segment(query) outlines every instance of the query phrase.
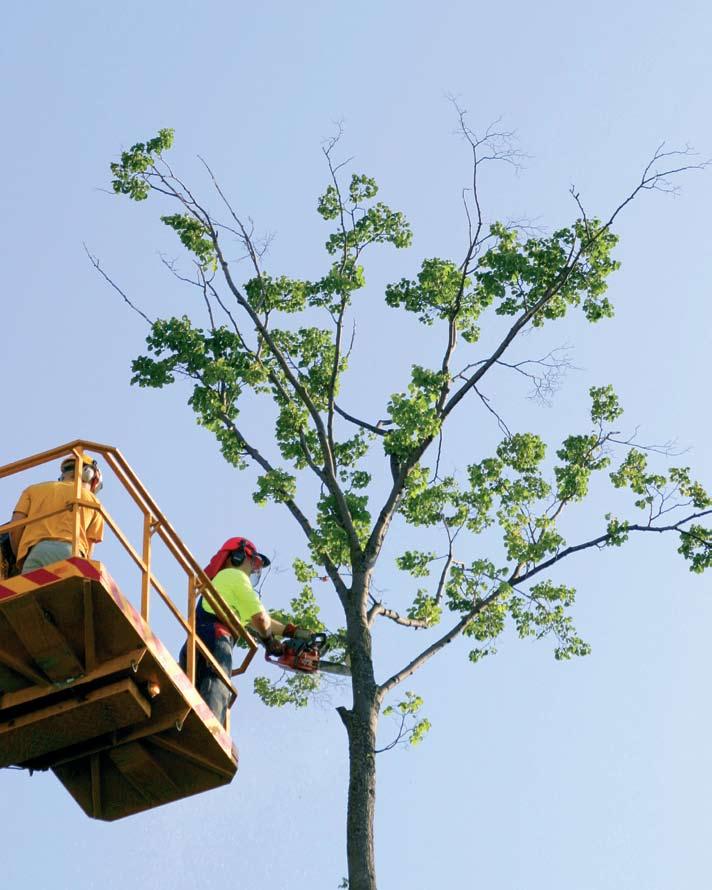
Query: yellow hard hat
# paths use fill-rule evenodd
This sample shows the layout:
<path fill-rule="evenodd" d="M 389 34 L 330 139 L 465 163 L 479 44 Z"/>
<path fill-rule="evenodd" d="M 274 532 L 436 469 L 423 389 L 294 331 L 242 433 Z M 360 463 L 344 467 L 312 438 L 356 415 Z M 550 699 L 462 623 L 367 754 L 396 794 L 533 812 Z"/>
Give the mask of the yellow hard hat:
<path fill-rule="evenodd" d="M 82 463 L 82 481 L 90 483 L 90 490 L 95 493 L 101 490 L 103 486 L 103 475 L 96 459 L 85 453 L 81 455 Z M 75 456 L 70 456 L 62 460 L 61 467 L 62 474 L 71 470 L 73 472 L 76 459 Z"/>

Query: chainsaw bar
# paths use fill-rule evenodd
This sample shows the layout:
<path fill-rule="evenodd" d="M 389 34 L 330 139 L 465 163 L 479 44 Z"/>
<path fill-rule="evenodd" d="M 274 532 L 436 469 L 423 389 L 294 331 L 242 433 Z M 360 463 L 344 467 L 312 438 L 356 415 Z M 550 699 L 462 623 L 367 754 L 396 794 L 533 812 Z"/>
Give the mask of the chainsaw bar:
<path fill-rule="evenodd" d="M 330 662 L 320 661 L 319 664 L 318 672 L 330 673 L 330 674 L 346 676 L 351 676 L 351 670 L 349 665 L 335 662 Z"/>

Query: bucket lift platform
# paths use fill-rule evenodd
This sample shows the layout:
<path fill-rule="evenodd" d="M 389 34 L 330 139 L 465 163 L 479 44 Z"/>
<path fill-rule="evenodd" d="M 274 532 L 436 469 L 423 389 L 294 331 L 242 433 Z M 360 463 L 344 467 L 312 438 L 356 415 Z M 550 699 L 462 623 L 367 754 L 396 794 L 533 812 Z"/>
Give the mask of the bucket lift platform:
<path fill-rule="evenodd" d="M 75 556 L 24 574 L 0 580 L 0 767 L 17 766 L 33 770 L 51 770 L 90 817 L 111 821 L 232 782 L 238 767 L 238 755 L 227 727 L 219 722 L 193 685 L 197 651 L 210 660 L 210 655 L 195 633 L 194 604 L 199 590 L 222 613 L 226 606 L 183 545 L 175 551 L 189 571 L 188 615 L 182 617 L 150 570 L 150 547 L 144 546 L 144 558 L 132 553 L 141 570 L 144 595 L 152 585 L 169 605 L 188 635 L 188 665 L 185 672 L 148 626 L 148 595 L 142 596 L 142 614 L 127 599 L 101 563 Z M 151 501 L 146 508 L 147 526 L 172 540 L 175 534 Z M 113 448 L 92 444 L 92 450 L 102 452 L 111 466 L 120 469 L 123 458 Z M 85 443 L 73 443 L 40 456 L 80 449 Z M 105 508 L 100 508 L 108 525 L 122 537 Z M 233 673 L 242 673 L 254 652 L 249 651 L 243 665 Z"/>
<path fill-rule="evenodd" d="M 32 769 L 51 769 L 90 817 L 112 820 L 231 782 L 239 763 L 231 739 L 178 665 L 119 589 L 100 563 L 73 558 L 0 583 L 0 766 L 18 765 Z"/>

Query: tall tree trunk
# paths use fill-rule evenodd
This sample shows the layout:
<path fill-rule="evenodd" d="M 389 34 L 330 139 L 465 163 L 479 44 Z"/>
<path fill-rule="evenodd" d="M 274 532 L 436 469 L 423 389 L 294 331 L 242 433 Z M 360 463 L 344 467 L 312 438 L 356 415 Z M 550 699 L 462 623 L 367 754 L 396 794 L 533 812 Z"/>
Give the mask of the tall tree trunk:
<path fill-rule="evenodd" d="M 351 593 L 352 610 L 347 615 L 347 633 L 352 673 L 353 706 L 351 710 L 338 709 L 348 732 L 349 748 L 349 785 L 347 815 L 347 851 L 349 890 L 376 890 L 373 825 L 374 821 L 376 784 L 375 751 L 377 722 L 380 706 L 374 674 L 371 649 L 371 636 L 365 608 L 368 579 L 364 574 L 355 571 Z"/>
<path fill-rule="evenodd" d="M 365 700 L 363 708 L 354 708 L 347 725 L 349 742 L 349 784 L 347 818 L 347 851 L 349 890 L 377 890 L 374 853 L 374 833 L 373 828 L 375 809 L 376 777 L 375 760 L 375 744 L 378 707 L 373 699 L 369 705 Z"/>

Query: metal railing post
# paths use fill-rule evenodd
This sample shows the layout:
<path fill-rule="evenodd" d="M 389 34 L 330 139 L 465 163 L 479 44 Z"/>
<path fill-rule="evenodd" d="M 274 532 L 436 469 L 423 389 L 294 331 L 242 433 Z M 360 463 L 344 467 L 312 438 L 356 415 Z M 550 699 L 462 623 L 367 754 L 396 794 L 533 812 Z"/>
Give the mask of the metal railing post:
<path fill-rule="evenodd" d="M 81 508 L 77 502 L 81 500 L 82 492 L 83 458 L 84 447 L 78 446 L 73 449 L 73 453 L 75 457 L 74 474 L 74 496 L 75 502 L 72 507 L 74 514 L 72 546 L 72 556 L 77 557 L 81 556 L 80 549 L 80 538 L 82 517 Z"/>
<path fill-rule="evenodd" d="M 141 604 L 141 616 L 148 624 L 149 620 L 149 602 L 151 583 L 151 539 L 153 532 L 153 518 L 148 512 L 144 512 L 142 557 L 145 569 L 142 569 Z"/>
<path fill-rule="evenodd" d="M 195 686 L 195 680 L 196 644 L 195 640 L 196 632 L 196 599 L 197 595 L 196 586 L 196 580 L 195 576 L 191 574 L 188 579 L 188 622 L 190 630 L 187 643 L 187 661 L 186 666 L 188 678 Z"/>

